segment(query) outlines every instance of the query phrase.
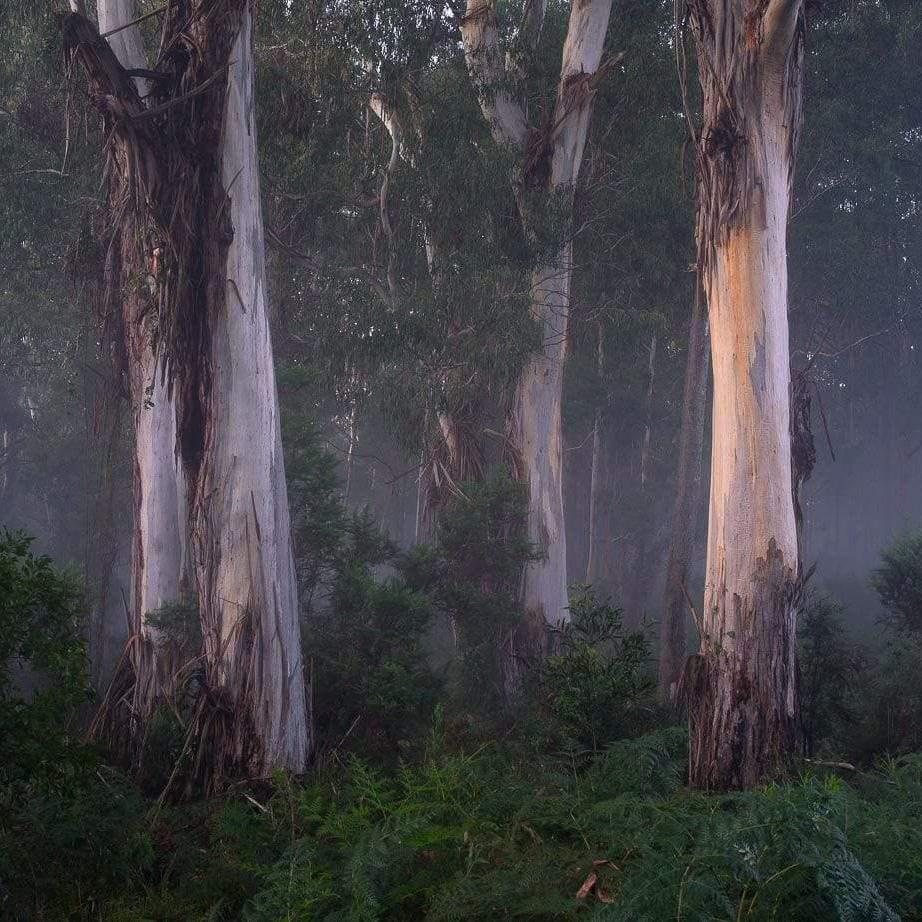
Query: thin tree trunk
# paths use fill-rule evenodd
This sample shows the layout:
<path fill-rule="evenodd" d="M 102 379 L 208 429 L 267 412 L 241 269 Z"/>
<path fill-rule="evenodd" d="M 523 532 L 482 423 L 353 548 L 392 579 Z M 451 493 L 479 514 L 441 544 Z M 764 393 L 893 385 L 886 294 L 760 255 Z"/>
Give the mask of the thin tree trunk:
<path fill-rule="evenodd" d="M 704 120 L 698 148 L 698 215 L 699 269 L 708 299 L 714 375 L 712 466 L 707 568 L 700 654 L 689 665 L 690 783 L 705 788 L 752 787 L 779 770 L 797 748 L 796 623 L 798 552 L 792 489 L 787 301 L 786 231 L 800 106 L 803 21 L 801 0 L 696 0 L 691 7 L 691 22 L 698 41 Z"/>
<path fill-rule="evenodd" d="M 517 698 L 524 664 L 544 654 L 546 626 L 567 619 L 566 540 L 563 516 L 562 452 L 560 411 L 573 268 L 570 220 L 562 232 L 562 247 L 552 260 L 535 268 L 532 279 L 531 315 L 539 327 L 542 345 L 521 372 L 508 417 L 507 431 L 515 470 L 528 486 L 528 533 L 542 557 L 525 566 L 520 597 L 526 616 L 507 639 L 504 657 L 504 683 L 508 697 Z M 611 11 L 612 0 L 575 0 L 571 5 L 554 113 L 548 129 L 537 130 L 529 126 L 525 108 L 511 89 L 521 81 L 521 56 L 512 55 L 507 63 L 501 53 L 495 0 L 468 0 L 461 28 L 467 64 L 485 118 L 497 142 L 517 154 L 519 164 L 513 182 L 526 235 L 535 243 L 539 226 L 548 220 L 551 202 L 564 205 L 569 218 L 591 117 L 593 95 Z M 534 47 L 540 34 L 545 4 L 536 1 L 528 6 L 519 41 Z"/>
<path fill-rule="evenodd" d="M 677 480 L 667 565 L 664 604 L 660 627 L 659 686 L 661 699 L 668 702 L 673 700 L 686 656 L 687 599 L 691 597 L 688 581 L 694 546 L 703 481 L 703 450 L 709 365 L 707 333 L 707 320 L 703 296 L 699 289 L 696 295 L 690 323 L 677 468 Z"/>
<path fill-rule="evenodd" d="M 508 436 L 520 468 L 517 475 L 529 485 L 528 539 L 543 559 L 524 569 L 520 597 L 525 616 L 507 638 L 505 687 L 508 697 L 514 698 L 521 683 L 523 666 L 544 653 L 545 625 L 568 619 L 567 564 L 563 500 L 561 403 L 572 263 L 572 247 L 568 243 L 553 263 L 535 272 L 532 287 L 532 316 L 539 323 L 543 339 L 543 348 L 531 356 L 519 377 L 508 422 Z"/>
<path fill-rule="evenodd" d="M 606 596 L 615 590 L 615 570 L 613 565 L 614 513 L 616 481 L 611 428 L 612 420 L 606 398 L 598 407 L 594 418 L 589 508 L 589 545 L 587 563 L 586 582 L 593 587 L 597 595 Z M 600 382 L 604 382 L 607 374 L 604 349 L 603 326 L 600 321 L 598 332 L 597 355 L 597 369 Z"/>
<path fill-rule="evenodd" d="M 655 366 L 657 347 L 657 338 L 655 332 L 651 337 L 648 355 L 648 386 L 645 404 L 645 422 L 640 464 L 640 471 L 641 491 L 645 490 L 646 484 L 649 474 L 649 464 L 652 441 L 653 417 L 653 403 L 655 383 Z"/>

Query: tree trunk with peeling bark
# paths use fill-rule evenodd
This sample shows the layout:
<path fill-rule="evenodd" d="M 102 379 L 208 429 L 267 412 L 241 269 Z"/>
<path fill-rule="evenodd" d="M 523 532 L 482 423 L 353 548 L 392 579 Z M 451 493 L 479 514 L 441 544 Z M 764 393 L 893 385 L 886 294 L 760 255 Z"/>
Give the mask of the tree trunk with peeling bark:
<path fill-rule="evenodd" d="M 242 5 L 231 46 L 218 153 L 217 201 L 211 218 L 220 226 L 226 213 L 231 233 L 224 256 L 211 268 L 214 300 L 209 306 L 206 354 L 199 356 L 201 377 L 208 381 L 204 398 L 186 418 L 187 431 L 180 435 L 199 440 L 186 452 L 187 475 L 193 474 L 191 523 L 209 695 L 216 697 L 214 710 L 201 721 L 209 757 L 219 762 L 213 773 L 266 775 L 273 767 L 303 771 L 310 743 L 299 627 L 296 579 L 293 559 L 277 394 L 267 307 L 267 286 L 255 127 L 253 42 L 250 5 Z"/>
<path fill-rule="evenodd" d="M 673 513 L 666 576 L 663 612 L 660 623 L 660 644 L 658 668 L 660 697 L 665 702 L 673 701 L 685 660 L 687 641 L 685 630 L 690 592 L 688 581 L 696 531 L 703 478 L 703 452 L 708 374 L 709 370 L 707 320 L 703 296 L 699 293 L 695 299 L 690 323 L 677 468 L 676 498 Z"/>
<path fill-rule="evenodd" d="M 194 719 L 200 741 L 194 771 L 210 791 L 239 775 L 264 776 L 274 767 L 303 771 L 311 744 L 300 643 L 298 608 L 272 351 L 268 324 L 266 278 L 255 129 L 251 11 L 248 0 L 179 0 L 164 11 L 160 73 L 144 103 L 124 70 L 86 20 L 75 14 L 65 22 L 65 48 L 85 67 L 115 143 L 123 147 L 131 165 L 125 211 L 139 216 L 139 264 L 157 254 L 157 349 L 176 408 L 176 438 L 188 500 L 188 522 L 203 639 L 203 688 Z"/>
<path fill-rule="evenodd" d="M 711 489 L 706 583 L 700 653 L 688 662 L 685 678 L 690 721 L 690 783 L 705 789 L 747 788 L 779 772 L 796 749 L 798 720 L 796 680 L 796 606 L 799 566 L 792 488 L 787 305 L 786 233 L 802 90 L 803 0 L 690 0 L 688 7 L 696 43 L 703 97 L 703 124 L 697 139 L 699 273 L 708 299 L 714 380 Z"/>
<path fill-rule="evenodd" d="M 169 692 L 179 655 L 146 616 L 165 605 L 178 602 L 189 587 L 184 585 L 187 528 L 183 484 L 176 457 L 175 406 L 162 377 L 158 373 L 152 338 L 152 311 L 157 271 L 153 254 L 144 266 L 138 252 L 136 216 L 128 213 L 132 151 L 127 145 L 112 139 L 107 209 L 104 234 L 112 233 L 105 271 L 105 306 L 122 342 L 115 344 L 124 366 L 133 424 L 133 482 L 134 510 L 132 531 L 129 658 L 132 685 L 130 716 L 115 712 L 107 717 L 105 735 L 134 752 L 154 711 Z M 147 67 L 140 31 L 133 23 L 137 16 L 134 0 L 97 0 L 99 33 L 113 32 L 106 41 L 119 64 L 128 71 Z M 144 80 L 134 80 L 139 96 L 147 91 Z"/>
<path fill-rule="evenodd" d="M 508 415 L 507 432 L 516 473 L 529 485 L 528 534 L 542 558 L 525 566 L 520 599 L 526 616 L 508 638 L 504 655 L 506 696 L 516 698 L 526 662 L 544 654 L 547 625 L 567 619 L 567 559 L 563 509 L 561 415 L 563 368 L 566 355 L 572 269 L 571 219 L 574 192 L 589 128 L 594 87 L 599 75 L 602 51 L 611 11 L 611 0 L 575 0 L 571 7 L 554 112 L 548 128 L 533 128 L 514 88 L 521 78 L 522 53 L 504 57 L 500 48 L 495 0 L 468 0 L 461 28 L 468 67 L 484 116 L 497 143 L 515 152 L 517 166 L 512 180 L 525 232 L 537 251 L 538 230 L 549 223 L 552 213 L 565 215 L 564 227 L 556 230 L 562 242 L 556 254 L 541 257 L 532 275 L 531 315 L 538 327 L 541 344 L 521 372 Z M 536 0 L 526 4 L 518 43 L 534 46 L 540 33 L 545 4 Z"/>

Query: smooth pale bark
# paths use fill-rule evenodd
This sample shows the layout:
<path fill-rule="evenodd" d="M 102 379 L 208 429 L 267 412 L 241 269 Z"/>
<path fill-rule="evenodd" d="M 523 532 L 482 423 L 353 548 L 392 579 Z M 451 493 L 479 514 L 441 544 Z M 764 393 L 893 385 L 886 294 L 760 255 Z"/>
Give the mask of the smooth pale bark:
<path fill-rule="evenodd" d="M 508 436 L 519 476 L 529 485 L 528 534 L 543 557 L 525 567 L 520 597 L 527 616 L 507 640 L 505 661 L 507 695 L 514 696 L 520 683 L 523 664 L 544 652 L 546 626 L 567 619 L 566 542 L 563 516 L 561 417 L 563 366 L 566 355 L 572 269 L 571 217 L 574 189 L 581 164 L 591 115 L 594 81 L 598 72 L 611 9 L 611 0 L 575 0 L 571 5 L 552 126 L 545 138 L 529 125 L 523 105 L 507 88 L 511 77 L 520 77 L 515 60 L 504 66 L 499 47 L 495 0 L 469 0 L 461 28 L 467 63 L 482 111 L 497 142 L 515 152 L 519 160 L 513 183 L 526 235 L 535 242 L 537 227 L 556 209 L 567 216 L 560 249 L 550 258 L 544 257 L 532 276 L 531 316 L 538 326 L 541 344 L 520 373 L 508 418 Z M 522 40 L 534 45 L 540 32 L 544 3 L 534 2 L 525 11 Z"/>
<path fill-rule="evenodd" d="M 149 287 L 157 285 L 155 265 L 147 265 L 148 285 L 143 284 L 133 239 L 123 240 L 120 270 L 122 326 L 134 433 L 133 480 L 134 508 L 131 567 L 130 623 L 132 636 L 130 649 L 135 681 L 133 712 L 139 734 L 161 698 L 169 692 L 180 651 L 171 650 L 158 629 L 146 617 L 166 605 L 179 602 L 190 587 L 183 585 L 187 542 L 184 483 L 177 463 L 175 406 L 157 366 L 148 320 L 153 295 Z M 98 0 L 97 9 L 100 33 L 114 32 L 106 39 L 119 62 L 127 70 L 147 67 L 141 34 L 136 24 L 137 10 L 134 0 Z M 114 209 L 126 192 L 118 184 L 125 174 L 113 176 L 111 194 Z M 146 92 L 146 81 L 135 79 L 139 94 Z M 134 231 L 130 226 L 123 231 L 129 238 Z"/>
<path fill-rule="evenodd" d="M 310 742 L 299 627 L 296 578 L 293 559 L 277 394 L 267 308 L 267 286 L 256 139 L 251 13 L 247 5 L 230 56 L 219 164 L 234 234 L 226 253 L 223 305 L 210 317 L 210 392 L 204 408 L 204 449 L 195 486 L 192 523 L 207 680 L 213 693 L 229 698 L 235 718 L 215 734 L 213 756 L 232 768 L 263 776 L 273 768 L 304 770 Z"/>
<path fill-rule="evenodd" d="M 682 416 L 677 463 L 677 481 L 668 557 L 663 611 L 660 622 L 660 645 L 658 669 L 660 697 L 665 702 L 673 701 L 686 657 L 686 627 L 690 590 L 688 583 L 703 482 L 703 452 L 709 363 L 706 313 L 703 296 L 699 295 L 695 299 L 690 325 L 684 387 Z"/>
<path fill-rule="evenodd" d="M 690 781 L 695 787 L 718 788 L 753 787 L 779 770 L 796 749 L 798 716 L 796 686 L 796 600 L 799 569 L 791 474 L 790 373 L 787 313 L 786 232 L 801 93 L 802 4 L 788 0 L 711 0 L 707 17 L 696 6 L 692 16 L 702 68 L 704 124 L 699 149 L 699 247 L 709 311 L 714 383 L 711 487 L 707 565 L 701 646 L 687 672 L 690 725 Z"/>

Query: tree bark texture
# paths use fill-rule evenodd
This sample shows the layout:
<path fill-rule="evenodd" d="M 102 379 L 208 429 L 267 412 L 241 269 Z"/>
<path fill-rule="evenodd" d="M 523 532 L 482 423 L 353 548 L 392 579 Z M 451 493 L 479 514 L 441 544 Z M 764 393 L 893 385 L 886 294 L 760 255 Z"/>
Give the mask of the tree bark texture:
<path fill-rule="evenodd" d="M 128 656 L 122 661 L 131 673 L 115 676 L 115 682 L 130 684 L 130 695 L 116 695 L 114 700 L 130 702 L 126 712 L 115 706 L 102 722 L 102 735 L 132 758 L 138 757 L 148 719 L 169 690 L 177 664 L 177 651 L 169 649 L 163 635 L 146 619 L 148 614 L 180 599 L 187 542 L 182 483 L 175 453 L 175 410 L 162 377 L 158 375 L 152 337 L 157 269 L 153 252 L 138 243 L 145 237 L 146 216 L 139 218 L 131 204 L 135 152 L 125 132 L 113 130 L 118 116 L 111 110 L 106 115 L 108 148 L 107 199 L 100 237 L 106 255 L 100 301 L 103 322 L 127 390 L 133 426 L 132 473 L 134 504 L 132 526 Z M 134 0 L 99 0 L 97 7 L 100 32 L 116 31 L 108 39 L 110 78 L 119 83 L 125 97 L 121 117 L 139 114 L 144 107 L 139 95 L 147 89 L 139 79 L 133 82 L 119 71 L 146 67 L 140 32 L 132 23 L 136 14 Z"/>
<path fill-rule="evenodd" d="M 573 256 L 570 235 L 574 191 L 588 132 L 595 84 L 599 78 L 601 57 L 611 10 L 611 0 L 576 0 L 571 7 L 554 112 L 549 125 L 539 129 L 530 125 L 523 105 L 509 85 L 517 82 L 522 55 L 511 54 L 505 64 L 499 45 L 495 0 L 469 0 L 461 28 L 469 71 L 484 115 L 498 144 L 515 151 L 518 166 L 512 179 L 526 235 L 535 243 L 538 229 L 555 209 L 566 216 L 558 252 L 540 257 L 532 276 L 531 314 L 539 330 L 541 344 L 521 372 L 508 415 L 507 433 L 516 472 L 529 486 L 529 535 L 542 557 L 524 568 L 521 599 L 527 617 L 509 638 L 504 659 L 507 668 L 506 687 L 511 695 L 520 684 L 522 664 L 544 652 L 545 626 L 567 618 L 566 545 L 563 512 L 561 418 L 563 367 L 566 355 Z M 518 41 L 534 45 L 540 33 L 545 3 L 532 2 L 527 5 Z"/>
<path fill-rule="evenodd" d="M 690 723 L 690 782 L 706 789 L 744 788 L 758 784 L 780 769 L 796 748 L 797 724 L 795 600 L 798 575 L 798 554 L 791 479 L 790 374 L 787 311 L 786 234 L 802 87 L 803 10 L 801 0 L 691 0 L 688 7 L 696 42 L 703 99 L 703 121 L 697 143 L 699 273 L 708 299 L 714 381 L 711 485 L 706 581 L 700 653 L 689 661 L 685 676 Z"/>
<path fill-rule="evenodd" d="M 300 772 L 304 768 L 309 739 L 295 577 L 274 366 L 267 310 L 267 286 L 255 127 L 254 84 L 251 14 L 248 3 L 241 11 L 230 55 L 219 150 L 221 209 L 231 225 L 223 260 L 213 266 L 213 300 L 208 314 L 207 395 L 201 406 L 201 425 L 198 457 L 190 458 L 195 478 L 191 519 L 208 686 L 220 702 L 202 727 L 212 735 L 214 754 L 223 757 L 230 777 L 243 769 L 260 777 L 276 766 Z"/>
<path fill-rule="evenodd" d="M 673 700 L 685 661 L 687 644 L 686 631 L 688 599 L 692 597 L 688 584 L 703 482 L 703 455 L 707 389 L 709 370 L 707 323 L 703 294 L 699 290 L 696 296 L 689 327 L 689 339 L 684 386 L 682 416 L 678 452 L 676 493 L 669 546 L 663 611 L 660 623 L 660 645 L 658 669 L 660 697 L 665 703 Z"/>

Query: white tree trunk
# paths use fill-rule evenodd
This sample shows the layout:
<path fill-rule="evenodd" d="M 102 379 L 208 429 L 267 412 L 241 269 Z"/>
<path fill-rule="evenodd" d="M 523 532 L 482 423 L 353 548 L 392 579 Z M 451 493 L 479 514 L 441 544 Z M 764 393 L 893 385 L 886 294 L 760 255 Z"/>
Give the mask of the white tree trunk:
<path fill-rule="evenodd" d="M 273 357 L 267 310 L 267 285 L 255 126 L 252 26 L 248 7 L 230 57 L 221 156 L 223 183 L 228 196 L 233 235 L 227 254 L 223 309 L 213 318 L 211 330 L 211 392 L 206 408 L 204 451 L 193 513 L 193 534 L 209 684 L 231 696 L 235 721 L 218 747 L 224 760 L 260 775 L 275 767 L 303 771 L 310 743 L 300 638 L 299 615 Z"/>
<path fill-rule="evenodd" d="M 567 562 L 563 500 L 563 455 L 561 421 L 562 384 L 567 340 L 567 317 L 572 266 L 572 246 L 567 244 L 555 261 L 535 272 L 532 284 L 532 316 L 540 326 L 543 338 L 542 349 L 531 356 L 520 374 L 509 418 L 508 433 L 521 468 L 518 474 L 529 486 L 528 538 L 541 556 L 540 560 L 526 567 L 522 576 L 521 602 L 527 617 L 511 635 L 506 678 L 507 694 L 514 695 L 524 662 L 542 649 L 545 624 L 555 624 L 568 619 Z"/>
<path fill-rule="evenodd" d="M 134 710 L 142 725 L 169 687 L 172 674 L 178 664 L 157 629 L 147 620 L 147 615 L 167 604 L 179 602 L 185 591 L 187 518 L 184 483 L 177 460 L 175 405 L 158 371 L 147 320 L 150 295 L 140 291 L 137 267 L 128 261 L 135 241 L 127 240 L 123 248 L 122 283 L 122 313 L 134 439 L 133 489 L 135 502 L 132 540 L 130 617 L 135 678 Z M 138 25 L 129 25 L 137 16 L 135 0 L 98 0 L 97 7 L 100 34 L 116 30 L 107 40 L 121 65 L 127 69 L 145 68 L 147 62 Z M 143 81 L 135 79 L 140 94 L 147 90 Z M 155 272 L 151 273 L 151 284 L 156 284 Z"/>
<path fill-rule="evenodd" d="M 563 365 L 566 354 L 572 269 L 571 231 L 568 213 L 559 253 L 533 272 L 531 313 L 539 328 L 543 345 L 521 371 L 509 417 L 509 435 L 519 472 L 529 486 L 529 535 L 543 557 L 525 567 L 521 598 L 528 617 L 509 640 L 506 685 L 510 691 L 518 680 L 523 659 L 542 652 L 544 625 L 567 619 L 566 548 L 563 507 L 561 420 Z M 495 0 L 468 0 L 462 31 L 467 63 L 484 115 L 497 141 L 521 154 L 520 166 L 514 182 L 526 233 L 533 237 L 536 227 L 549 219 L 552 204 L 567 203 L 570 209 L 589 128 L 593 93 L 613 0 L 575 0 L 571 5 L 554 114 L 541 156 L 534 158 L 525 154 L 541 147 L 528 144 L 535 131 L 529 125 L 523 107 L 507 87 L 521 77 L 515 57 L 504 66 L 499 47 Z M 527 6 L 521 39 L 533 43 L 539 33 L 544 4 L 535 1 Z M 544 196 L 537 197 L 534 192 L 544 184 Z"/>

